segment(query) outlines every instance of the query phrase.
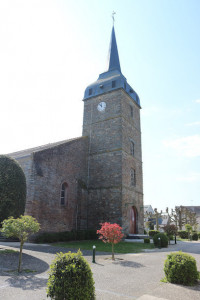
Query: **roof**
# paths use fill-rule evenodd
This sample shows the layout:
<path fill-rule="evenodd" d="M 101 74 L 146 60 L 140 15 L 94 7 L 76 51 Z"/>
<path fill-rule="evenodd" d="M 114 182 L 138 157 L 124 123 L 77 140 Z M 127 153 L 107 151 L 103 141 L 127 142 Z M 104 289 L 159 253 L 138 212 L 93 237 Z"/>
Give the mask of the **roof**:
<path fill-rule="evenodd" d="M 23 150 L 20 151 L 7 154 L 9 156 L 16 159 L 19 158 L 23 158 L 29 156 L 33 153 L 42 151 L 48 149 L 67 143 L 80 139 L 84 138 L 86 137 L 78 137 L 76 138 L 70 139 L 57 142 L 53 143 L 51 143 L 36 147 Z"/>
<path fill-rule="evenodd" d="M 88 86 L 85 91 L 84 98 L 83 100 L 89 99 L 92 97 L 100 95 L 120 88 L 124 90 L 137 104 L 140 108 L 140 100 L 138 95 L 128 83 L 127 80 L 122 73 L 121 70 L 119 57 L 117 45 L 115 34 L 114 26 L 113 26 L 111 35 L 111 39 L 109 53 L 109 66 L 108 71 L 105 72 L 100 74 L 98 79 L 93 83 Z"/>
<path fill-rule="evenodd" d="M 182 206 L 192 211 L 192 212 L 196 212 L 195 213 L 200 215 L 200 206 Z"/>
<path fill-rule="evenodd" d="M 121 72 L 121 70 L 119 58 L 117 46 L 114 27 L 113 25 L 111 36 L 110 49 L 109 53 L 110 51 L 109 60 L 109 67 L 108 71 L 117 70 Z"/>

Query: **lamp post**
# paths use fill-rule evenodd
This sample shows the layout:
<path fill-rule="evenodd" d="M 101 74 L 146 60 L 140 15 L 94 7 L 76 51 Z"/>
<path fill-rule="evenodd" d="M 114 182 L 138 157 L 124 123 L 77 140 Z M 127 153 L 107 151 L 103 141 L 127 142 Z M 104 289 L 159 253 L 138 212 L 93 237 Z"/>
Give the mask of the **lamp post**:
<path fill-rule="evenodd" d="M 158 237 L 158 248 L 161 249 L 161 239 L 162 238 Z"/>
<path fill-rule="evenodd" d="M 93 245 L 93 258 L 92 262 L 95 263 L 95 253 L 96 247 L 97 246 Z"/>

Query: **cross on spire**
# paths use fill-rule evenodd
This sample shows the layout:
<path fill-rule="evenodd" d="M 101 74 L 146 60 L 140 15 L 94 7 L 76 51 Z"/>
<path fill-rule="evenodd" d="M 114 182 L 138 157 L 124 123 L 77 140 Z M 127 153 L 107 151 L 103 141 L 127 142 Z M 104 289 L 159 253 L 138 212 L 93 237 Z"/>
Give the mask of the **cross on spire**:
<path fill-rule="evenodd" d="M 115 16 L 116 13 L 113 9 L 112 15 L 113 23 L 113 27 L 114 25 L 115 19 L 114 15 Z"/>

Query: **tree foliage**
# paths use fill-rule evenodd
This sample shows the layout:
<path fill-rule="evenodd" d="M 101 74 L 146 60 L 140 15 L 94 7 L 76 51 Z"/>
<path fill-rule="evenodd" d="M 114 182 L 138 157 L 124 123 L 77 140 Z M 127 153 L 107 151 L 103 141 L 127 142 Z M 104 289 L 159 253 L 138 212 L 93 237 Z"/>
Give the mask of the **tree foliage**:
<path fill-rule="evenodd" d="M 114 244 L 116 244 L 120 242 L 124 235 L 123 235 L 122 231 L 122 227 L 121 227 L 117 224 L 116 223 L 112 224 L 108 222 L 106 222 L 101 224 L 101 229 L 99 230 L 97 230 L 97 234 L 101 235 L 98 237 L 105 243 L 111 243 L 112 247 L 112 260 L 114 260 Z"/>
<path fill-rule="evenodd" d="M 11 216 L 15 218 L 19 217 L 20 215 L 24 214 L 26 198 L 26 179 L 23 171 L 17 161 L 9 157 L 4 155 L 0 155 L 0 222 L 1 222 Z"/>
<path fill-rule="evenodd" d="M 171 224 L 168 224 L 163 227 L 163 228 L 166 233 L 168 236 L 168 237 L 172 235 L 176 235 L 177 233 L 177 227 L 173 224 L 169 225 Z"/>
<path fill-rule="evenodd" d="M 192 226 L 189 224 L 185 224 L 185 228 L 188 234 L 188 239 L 190 239 L 190 235 L 192 231 Z"/>
<path fill-rule="evenodd" d="M 25 215 L 27 216 L 22 216 L 19 218 L 15 219 L 11 217 L 7 219 L 2 222 L 2 227 L 1 232 L 7 237 L 15 237 L 19 239 L 20 241 L 20 250 L 19 259 L 18 272 L 22 271 L 21 270 L 22 252 L 24 242 L 26 242 L 30 235 L 31 235 L 39 231 L 40 227 L 40 226 L 36 219 L 30 216 Z"/>
<path fill-rule="evenodd" d="M 63 253 L 59 252 L 50 267 L 50 273 L 47 285 L 48 285 L 47 294 L 51 299 L 62 300 L 66 299 L 93 300 L 95 299 L 95 293 L 93 277 L 90 267 L 87 261 L 83 258 L 82 254 L 80 250 L 76 253 Z"/>

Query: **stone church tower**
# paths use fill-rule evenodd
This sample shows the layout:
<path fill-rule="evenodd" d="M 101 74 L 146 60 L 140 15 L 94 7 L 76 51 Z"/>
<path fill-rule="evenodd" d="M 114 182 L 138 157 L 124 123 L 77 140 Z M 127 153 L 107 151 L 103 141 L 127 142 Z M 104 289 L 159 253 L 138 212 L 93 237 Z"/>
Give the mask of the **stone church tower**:
<path fill-rule="evenodd" d="M 111 39 L 109 65 L 108 71 L 100 74 L 98 80 L 87 87 L 85 91 L 84 100 L 83 136 L 88 136 L 89 140 L 88 167 L 87 181 L 88 193 L 88 228 L 98 227 L 99 223 L 107 221 L 111 222 L 115 222 L 121 225 L 126 233 L 143 233 L 143 194 L 141 140 L 140 117 L 140 101 L 138 96 L 121 72 L 120 64 L 115 34 L 113 25 Z"/>
<path fill-rule="evenodd" d="M 143 195 L 141 147 L 140 112 L 140 102 L 138 96 L 121 72 L 114 28 L 113 26 L 111 38 L 109 66 L 108 71 L 100 75 L 97 81 L 87 87 L 84 96 L 84 108 L 83 131 L 82 137 L 71 139 L 24 150 L 9 154 L 19 162 L 25 173 L 27 185 L 27 196 L 25 213 L 36 218 L 41 225 L 41 232 L 55 232 L 99 228 L 99 223 L 106 222 L 119 223 L 123 228 L 125 233 L 143 233 Z"/>

